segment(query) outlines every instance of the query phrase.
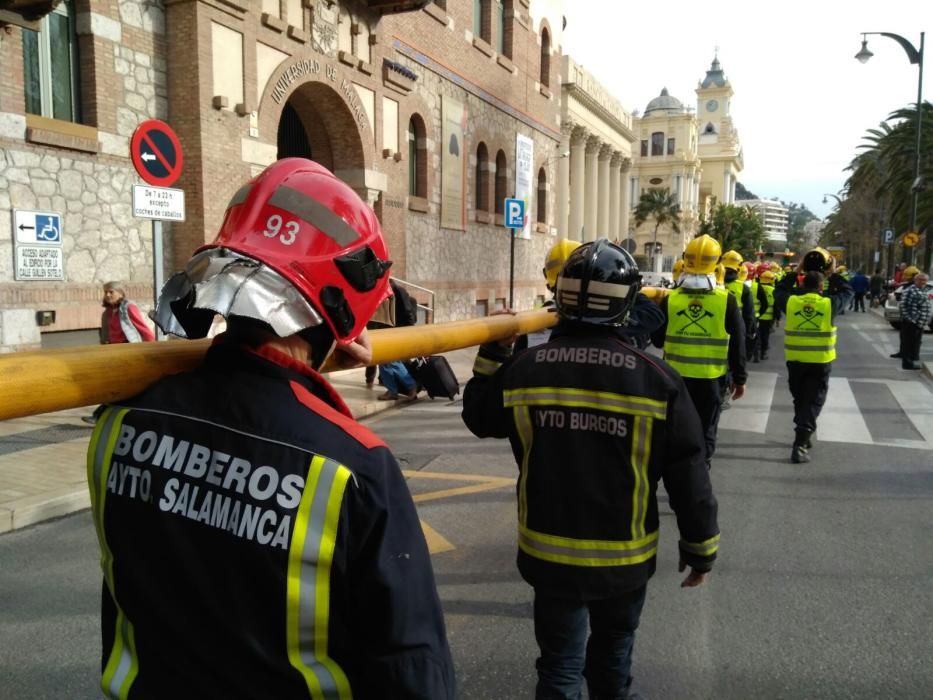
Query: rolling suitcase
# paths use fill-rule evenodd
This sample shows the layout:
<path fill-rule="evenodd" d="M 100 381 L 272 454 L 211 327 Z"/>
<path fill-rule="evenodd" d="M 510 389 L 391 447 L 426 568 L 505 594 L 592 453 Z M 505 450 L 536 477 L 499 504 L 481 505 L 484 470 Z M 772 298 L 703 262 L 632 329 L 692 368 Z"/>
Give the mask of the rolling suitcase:
<path fill-rule="evenodd" d="M 416 358 L 404 363 L 420 387 L 426 390 L 430 398 L 442 396 L 453 400 L 455 396 L 459 394 L 459 383 L 446 358 L 442 356 L 432 356 Z"/>

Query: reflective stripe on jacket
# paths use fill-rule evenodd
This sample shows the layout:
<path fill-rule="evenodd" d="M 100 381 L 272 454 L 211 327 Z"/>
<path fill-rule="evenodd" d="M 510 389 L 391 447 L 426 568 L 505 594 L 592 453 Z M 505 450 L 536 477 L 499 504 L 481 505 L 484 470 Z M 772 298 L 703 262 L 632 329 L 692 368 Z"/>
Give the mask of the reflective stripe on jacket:
<path fill-rule="evenodd" d="M 808 293 L 789 297 L 787 307 L 784 348 L 786 361 L 795 361 L 824 364 L 832 362 L 836 356 L 835 349 L 837 329 L 832 323 L 832 308 L 830 299 L 815 293 Z"/>
<path fill-rule="evenodd" d="M 665 360 L 684 377 L 713 379 L 725 375 L 728 367 L 728 349 L 730 336 L 725 327 L 726 306 L 730 292 L 718 288 L 708 292 L 693 293 L 678 287 L 668 295 L 668 319 L 664 349 Z"/>

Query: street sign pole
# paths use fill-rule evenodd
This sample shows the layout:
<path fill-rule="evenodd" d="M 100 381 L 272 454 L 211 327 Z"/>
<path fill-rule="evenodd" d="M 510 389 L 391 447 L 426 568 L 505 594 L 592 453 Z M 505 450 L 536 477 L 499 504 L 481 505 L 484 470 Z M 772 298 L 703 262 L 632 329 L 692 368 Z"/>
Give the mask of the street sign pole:
<path fill-rule="evenodd" d="M 514 267 L 515 249 L 516 229 L 510 229 L 511 238 L 510 245 L 510 265 L 509 288 L 509 309 L 514 310 Z"/>
<path fill-rule="evenodd" d="M 153 277 L 154 289 L 153 296 L 154 302 L 153 309 L 157 305 L 160 293 L 164 282 L 163 277 L 163 241 L 162 220 L 152 220 L 152 227 L 153 255 Z M 156 323 L 155 332 L 156 341 L 165 339 L 165 336 L 160 327 Z"/>
<path fill-rule="evenodd" d="M 525 224 L 525 202 L 517 198 L 506 198 L 504 201 L 504 224 L 510 231 L 510 262 L 509 285 L 509 308 L 514 310 L 514 272 L 515 242 L 517 231 L 524 228 Z"/>

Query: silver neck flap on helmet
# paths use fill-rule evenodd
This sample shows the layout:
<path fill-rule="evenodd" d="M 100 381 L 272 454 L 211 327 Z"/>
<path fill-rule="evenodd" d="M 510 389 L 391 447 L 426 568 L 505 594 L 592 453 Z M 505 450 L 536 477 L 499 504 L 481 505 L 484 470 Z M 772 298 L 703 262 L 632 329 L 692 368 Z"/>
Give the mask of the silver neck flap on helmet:
<path fill-rule="evenodd" d="M 188 263 L 185 270 L 171 277 L 163 287 L 158 300 L 155 315 L 156 322 L 164 332 L 186 338 L 201 338 L 206 336 L 212 312 L 227 319 L 231 316 L 244 317 L 264 322 L 280 337 L 286 337 L 322 323 L 323 319 L 314 307 L 284 277 L 260 261 L 224 248 L 211 248 L 195 255 Z"/>

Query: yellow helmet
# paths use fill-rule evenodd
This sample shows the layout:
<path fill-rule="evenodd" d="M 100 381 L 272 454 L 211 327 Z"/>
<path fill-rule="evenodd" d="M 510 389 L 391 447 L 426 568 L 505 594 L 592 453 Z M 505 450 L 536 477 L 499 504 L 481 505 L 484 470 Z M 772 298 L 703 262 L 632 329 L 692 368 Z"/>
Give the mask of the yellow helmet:
<path fill-rule="evenodd" d="M 725 271 L 725 267 L 721 263 L 715 265 L 714 269 L 717 287 L 724 287 Z"/>
<path fill-rule="evenodd" d="M 749 272 L 747 267 L 744 265 L 740 265 L 738 269 L 738 274 L 737 279 L 742 282 L 744 282 L 747 280 Z"/>
<path fill-rule="evenodd" d="M 901 279 L 903 283 L 904 282 L 912 281 L 916 274 L 917 274 L 921 271 L 915 266 L 911 265 L 903 270 Z"/>
<path fill-rule="evenodd" d="M 830 269 L 832 262 L 832 256 L 827 250 L 821 247 L 816 247 L 805 254 L 802 260 L 803 272 L 816 271 L 822 273 Z"/>
<path fill-rule="evenodd" d="M 840 265 L 835 271 L 841 274 L 847 272 L 847 266 L 843 265 Z"/>
<path fill-rule="evenodd" d="M 722 255 L 721 262 L 725 268 L 737 271 L 742 264 L 743 260 L 742 256 L 735 250 L 731 250 Z"/>
<path fill-rule="evenodd" d="M 685 263 L 684 272 L 688 274 L 709 274 L 713 272 L 721 255 L 721 246 L 719 242 L 708 235 L 704 234 L 695 238 L 688 243 L 683 255 Z"/>
<path fill-rule="evenodd" d="M 672 269 L 672 276 L 675 281 L 683 274 L 685 263 L 683 259 L 677 259 L 674 263 Z"/>
<path fill-rule="evenodd" d="M 546 257 L 545 265 L 543 271 L 548 288 L 553 289 L 556 285 L 558 274 L 563 265 L 575 249 L 581 245 L 581 242 L 567 239 L 561 239 L 551 247 Z"/>
<path fill-rule="evenodd" d="M 759 279 L 761 283 L 766 284 L 773 284 L 775 280 L 775 274 L 770 271 L 765 271 L 760 274 Z"/>

